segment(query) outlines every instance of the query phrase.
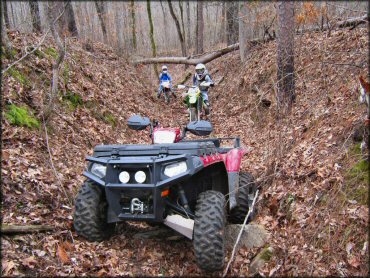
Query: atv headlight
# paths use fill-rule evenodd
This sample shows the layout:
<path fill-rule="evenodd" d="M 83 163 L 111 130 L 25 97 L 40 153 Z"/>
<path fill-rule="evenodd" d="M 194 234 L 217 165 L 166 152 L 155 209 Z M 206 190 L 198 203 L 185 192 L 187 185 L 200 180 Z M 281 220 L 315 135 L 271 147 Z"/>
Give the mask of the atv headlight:
<path fill-rule="evenodd" d="M 130 174 L 126 171 L 122 171 L 119 175 L 119 180 L 120 182 L 125 184 L 129 182 L 130 178 Z"/>
<path fill-rule="evenodd" d="M 97 176 L 101 178 L 105 177 L 106 173 L 106 166 L 96 163 L 94 163 L 91 168 L 91 173 L 92 173 Z"/>
<path fill-rule="evenodd" d="M 172 177 L 185 172 L 187 171 L 187 165 L 185 161 L 181 161 L 183 162 L 179 162 L 171 164 L 166 166 L 164 170 L 164 174 L 169 177 Z"/>
<path fill-rule="evenodd" d="M 144 171 L 137 171 L 135 174 L 135 181 L 138 183 L 144 183 L 146 179 L 146 175 Z"/>

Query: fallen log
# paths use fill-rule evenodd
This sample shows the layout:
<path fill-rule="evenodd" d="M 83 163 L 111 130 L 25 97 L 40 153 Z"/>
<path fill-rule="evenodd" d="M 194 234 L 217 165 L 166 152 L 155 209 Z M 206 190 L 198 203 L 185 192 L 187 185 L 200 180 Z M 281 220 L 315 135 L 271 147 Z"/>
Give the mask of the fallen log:
<path fill-rule="evenodd" d="M 10 225 L 2 224 L 1 227 L 1 232 L 5 234 L 25 233 L 28 233 L 41 232 L 54 230 L 54 228 L 53 226 L 45 225 L 27 225 L 23 226 L 15 225 Z"/>
<path fill-rule="evenodd" d="M 205 64 L 228 53 L 239 49 L 239 42 L 221 49 L 207 53 L 194 56 L 184 57 L 165 57 L 147 58 L 139 59 L 133 62 L 134 65 L 143 64 L 154 64 L 158 63 L 167 64 L 176 64 L 195 65 L 199 63 Z M 367 15 L 359 17 L 353 18 L 337 22 L 334 27 L 340 28 L 351 27 L 349 26 L 355 27 L 361 24 L 366 23 L 369 19 Z M 249 46 L 253 46 L 257 44 L 264 43 L 271 41 L 276 38 L 272 36 L 267 39 L 256 39 L 248 41 Z M 316 27 L 309 29 L 301 31 L 297 31 L 297 34 L 302 34 L 308 32 L 323 31 L 329 29 L 328 24 L 322 28 L 318 28 Z"/>
<path fill-rule="evenodd" d="M 148 64 L 157 63 L 176 64 L 180 64 L 195 65 L 201 63 L 205 64 L 223 55 L 235 50 L 239 49 L 239 44 L 237 43 L 215 51 L 209 53 L 202 56 L 198 58 L 188 57 L 165 57 L 149 58 L 141 59 L 134 61 L 134 64 Z"/>

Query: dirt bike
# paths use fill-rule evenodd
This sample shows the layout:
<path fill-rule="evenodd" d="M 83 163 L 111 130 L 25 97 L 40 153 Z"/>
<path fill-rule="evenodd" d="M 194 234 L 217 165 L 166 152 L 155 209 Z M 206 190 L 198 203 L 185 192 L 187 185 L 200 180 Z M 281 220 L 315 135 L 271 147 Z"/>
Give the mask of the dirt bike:
<path fill-rule="evenodd" d="M 168 81 L 162 81 L 161 83 L 162 87 L 162 91 L 165 99 L 165 103 L 168 104 L 169 104 L 170 100 L 170 95 L 172 91 L 171 90 L 170 82 Z M 175 96 L 174 93 L 173 95 Z"/>
<path fill-rule="evenodd" d="M 186 103 L 189 113 L 189 118 L 190 122 L 195 121 L 200 121 L 201 119 L 201 114 L 204 108 L 205 115 L 209 115 L 209 108 L 204 102 L 201 92 L 201 90 L 205 90 L 210 86 L 210 82 L 203 82 L 198 86 L 200 87 L 196 86 L 178 85 L 177 88 L 179 89 L 183 89 L 188 88 L 187 92 L 183 94 L 184 98 L 184 102 Z"/>

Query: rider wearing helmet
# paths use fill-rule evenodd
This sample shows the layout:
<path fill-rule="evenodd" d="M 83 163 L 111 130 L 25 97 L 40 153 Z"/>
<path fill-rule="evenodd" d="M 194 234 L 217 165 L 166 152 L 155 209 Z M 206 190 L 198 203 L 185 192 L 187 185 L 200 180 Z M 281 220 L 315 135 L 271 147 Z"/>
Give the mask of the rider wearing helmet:
<path fill-rule="evenodd" d="M 162 71 L 159 76 L 160 84 L 157 95 L 158 98 L 160 98 L 160 96 L 163 90 L 162 82 L 167 81 L 171 82 L 170 83 L 170 88 L 173 95 L 175 96 L 175 95 L 172 91 L 172 78 L 168 71 L 168 69 L 166 65 L 163 65 L 162 67 Z"/>
<path fill-rule="evenodd" d="M 209 111 L 209 107 L 210 105 L 208 99 L 208 91 L 209 87 L 207 86 L 201 86 L 201 83 L 205 82 L 210 83 L 210 86 L 214 87 L 214 83 L 205 66 L 205 65 L 200 63 L 196 65 L 195 69 L 195 73 L 193 77 L 193 85 L 195 86 L 199 86 L 200 89 L 202 94 L 203 100 L 207 107 L 206 112 L 208 115 Z"/>

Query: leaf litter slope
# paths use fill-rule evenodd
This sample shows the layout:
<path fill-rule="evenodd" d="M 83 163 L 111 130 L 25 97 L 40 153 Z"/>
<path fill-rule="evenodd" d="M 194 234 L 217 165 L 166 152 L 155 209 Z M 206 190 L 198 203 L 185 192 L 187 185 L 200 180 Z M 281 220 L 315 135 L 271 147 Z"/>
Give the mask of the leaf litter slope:
<path fill-rule="evenodd" d="M 353 144 L 350 134 L 361 124 L 366 109 L 357 103 L 357 79 L 359 74 L 366 75 L 367 66 L 357 67 L 338 65 L 347 63 L 361 65 L 367 61 L 367 31 L 359 28 L 352 31 L 336 31 L 331 33 L 309 34 L 297 38 L 297 101 L 289 118 L 277 121 L 274 101 L 276 74 L 275 42 L 252 48 L 246 67 L 241 67 L 237 53 L 231 53 L 207 65 L 216 81 L 221 81 L 210 93 L 212 108 L 211 120 L 214 126 L 216 136 L 240 136 L 244 145 L 252 147 L 252 151 L 243 162 L 243 168 L 258 177 L 263 190 L 258 202 L 259 212 L 256 222 L 265 225 L 271 234 L 271 245 L 275 250 L 275 256 L 262 270 L 263 274 L 292 275 L 363 275 L 368 272 L 367 232 L 368 210 L 367 206 L 347 197 L 344 191 L 347 183 L 346 172 L 359 160 L 358 155 L 351 152 Z M 191 243 L 185 240 L 174 242 L 158 239 L 134 239 L 133 234 L 148 229 L 146 225 L 120 226 L 121 232 L 108 241 L 100 243 L 90 243 L 79 237 L 71 230 L 72 212 L 51 170 L 43 131 L 11 126 L 3 116 L 2 128 L 3 136 L 2 166 L 3 188 L 3 222 L 15 224 L 52 224 L 58 228 L 54 233 L 7 237 L 2 240 L 3 254 L 3 274 L 10 275 L 28 274 L 53 275 L 73 274 L 108 275 L 202 275 L 195 263 Z M 47 127 L 54 162 L 64 186 L 71 195 L 75 194 L 84 179 L 81 175 L 85 165 L 84 159 L 96 144 L 133 143 L 148 142 L 147 132 L 133 132 L 126 127 L 125 121 L 133 113 L 155 117 L 166 126 L 176 126 L 187 123 L 180 98 L 167 107 L 153 98 L 157 83 L 151 81 L 145 68 L 133 68 L 117 58 L 112 51 L 99 44 L 94 44 L 94 53 L 84 51 L 78 42 L 72 42 L 66 60 L 68 70 L 63 71 L 66 77 L 60 80 L 61 88 L 56 112 Z M 8 102 L 27 105 L 38 115 L 43 103 L 47 103 L 47 80 L 51 79 L 51 57 L 39 55 L 30 57 L 25 63 L 15 67 L 30 78 L 36 85 L 28 87 L 12 76 L 5 76 L 3 84 L 3 107 Z M 232 275 L 246 275 L 250 261 L 258 250 L 241 249 L 236 257 L 231 271 Z M 23 37 L 13 32 L 13 42 L 20 51 L 23 38 L 29 43 L 37 41 L 35 36 Z M 80 95 L 83 103 L 72 108 L 65 96 L 69 93 Z M 171 65 L 170 70 L 180 80 L 184 68 Z M 270 108 L 263 105 L 263 98 L 272 101 Z"/>

